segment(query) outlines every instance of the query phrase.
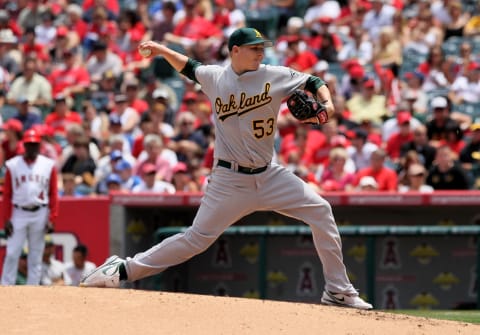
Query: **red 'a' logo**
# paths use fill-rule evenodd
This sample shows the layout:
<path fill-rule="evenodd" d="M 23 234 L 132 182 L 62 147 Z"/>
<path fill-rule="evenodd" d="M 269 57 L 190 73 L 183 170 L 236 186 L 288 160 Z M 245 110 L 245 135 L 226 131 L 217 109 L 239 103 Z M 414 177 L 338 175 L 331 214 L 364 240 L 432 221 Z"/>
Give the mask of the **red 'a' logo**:
<path fill-rule="evenodd" d="M 381 267 L 385 269 L 397 269 L 401 267 L 400 255 L 398 249 L 398 241 L 393 238 L 389 238 L 384 240 L 381 262 Z"/>
<path fill-rule="evenodd" d="M 315 273 L 313 266 L 309 263 L 305 263 L 300 269 L 299 278 L 297 285 L 297 296 L 315 296 L 317 293 L 317 285 Z"/>
<path fill-rule="evenodd" d="M 220 239 L 219 239 L 215 245 L 215 250 L 213 256 L 214 256 L 213 261 L 213 266 L 216 267 L 230 268 L 231 266 L 231 256 L 229 248 L 229 244 L 226 239 L 222 238 Z"/>
<path fill-rule="evenodd" d="M 383 309 L 387 309 L 394 310 L 399 308 L 398 297 L 398 291 L 395 287 L 391 286 L 387 286 L 383 292 L 383 301 L 382 303 Z"/>

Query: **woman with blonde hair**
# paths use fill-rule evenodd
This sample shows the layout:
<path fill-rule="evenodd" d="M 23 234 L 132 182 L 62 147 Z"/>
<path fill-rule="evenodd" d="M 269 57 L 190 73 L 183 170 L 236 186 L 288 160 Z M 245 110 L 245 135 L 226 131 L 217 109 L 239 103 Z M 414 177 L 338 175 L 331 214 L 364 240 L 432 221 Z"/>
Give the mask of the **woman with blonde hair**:
<path fill-rule="evenodd" d="M 345 166 L 348 158 L 348 154 L 346 149 L 342 147 L 337 147 L 330 150 L 329 161 L 327 169 L 323 172 L 320 183 L 320 187 L 325 191 L 348 191 L 353 189 L 354 175 L 346 171 Z"/>

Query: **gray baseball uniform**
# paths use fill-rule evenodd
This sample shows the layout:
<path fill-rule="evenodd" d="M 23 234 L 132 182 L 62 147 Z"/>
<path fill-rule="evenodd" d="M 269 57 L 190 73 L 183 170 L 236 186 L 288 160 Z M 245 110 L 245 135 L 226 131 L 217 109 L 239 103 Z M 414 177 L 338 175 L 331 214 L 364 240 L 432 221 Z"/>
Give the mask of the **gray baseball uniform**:
<path fill-rule="evenodd" d="M 342 260 L 341 241 L 329 203 L 325 200 L 303 181 L 283 167 L 271 162 L 274 149 L 274 140 L 278 111 L 283 98 L 288 97 L 296 88 L 304 88 L 309 76 L 285 67 L 261 65 L 258 70 L 237 75 L 230 65 L 223 67 L 211 65 L 202 65 L 195 68 L 195 77 L 211 101 L 215 115 L 215 166 L 212 171 L 207 188 L 199 209 L 191 227 L 185 232 L 168 238 L 146 251 L 126 259 L 126 268 L 129 281 L 134 281 L 163 271 L 169 267 L 183 262 L 205 250 L 231 225 L 244 216 L 259 210 L 274 211 L 303 221 L 311 227 L 315 246 L 322 263 L 326 286 L 326 290 L 348 294 L 357 294 L 349 280 Z"/>

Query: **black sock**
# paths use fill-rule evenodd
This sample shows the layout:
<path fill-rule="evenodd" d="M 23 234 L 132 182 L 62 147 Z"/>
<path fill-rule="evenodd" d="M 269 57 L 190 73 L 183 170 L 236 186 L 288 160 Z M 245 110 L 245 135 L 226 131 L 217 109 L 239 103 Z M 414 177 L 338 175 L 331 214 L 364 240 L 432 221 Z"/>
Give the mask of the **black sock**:
<path fill-rule="evenodd" d="M 127 280 L 128 278 L 125 266 L 126 265 L 122 263 L 122 264 L 119 265 L 119 279 L 122 280 Z"/>

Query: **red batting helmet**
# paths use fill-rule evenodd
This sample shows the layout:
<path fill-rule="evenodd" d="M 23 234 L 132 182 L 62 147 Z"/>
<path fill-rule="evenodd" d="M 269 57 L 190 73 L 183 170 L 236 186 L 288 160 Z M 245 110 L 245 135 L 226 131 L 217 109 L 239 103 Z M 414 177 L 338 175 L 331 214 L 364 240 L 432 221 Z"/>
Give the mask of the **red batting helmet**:
<path fill-rule="evenodd" d="M 34 129 L 28 129 L 24 134 L 23 138 L 23 142 L 26 143 L 40 143 L 41 141 L 41 137 L 39 133 L 39 132 Z"/>

